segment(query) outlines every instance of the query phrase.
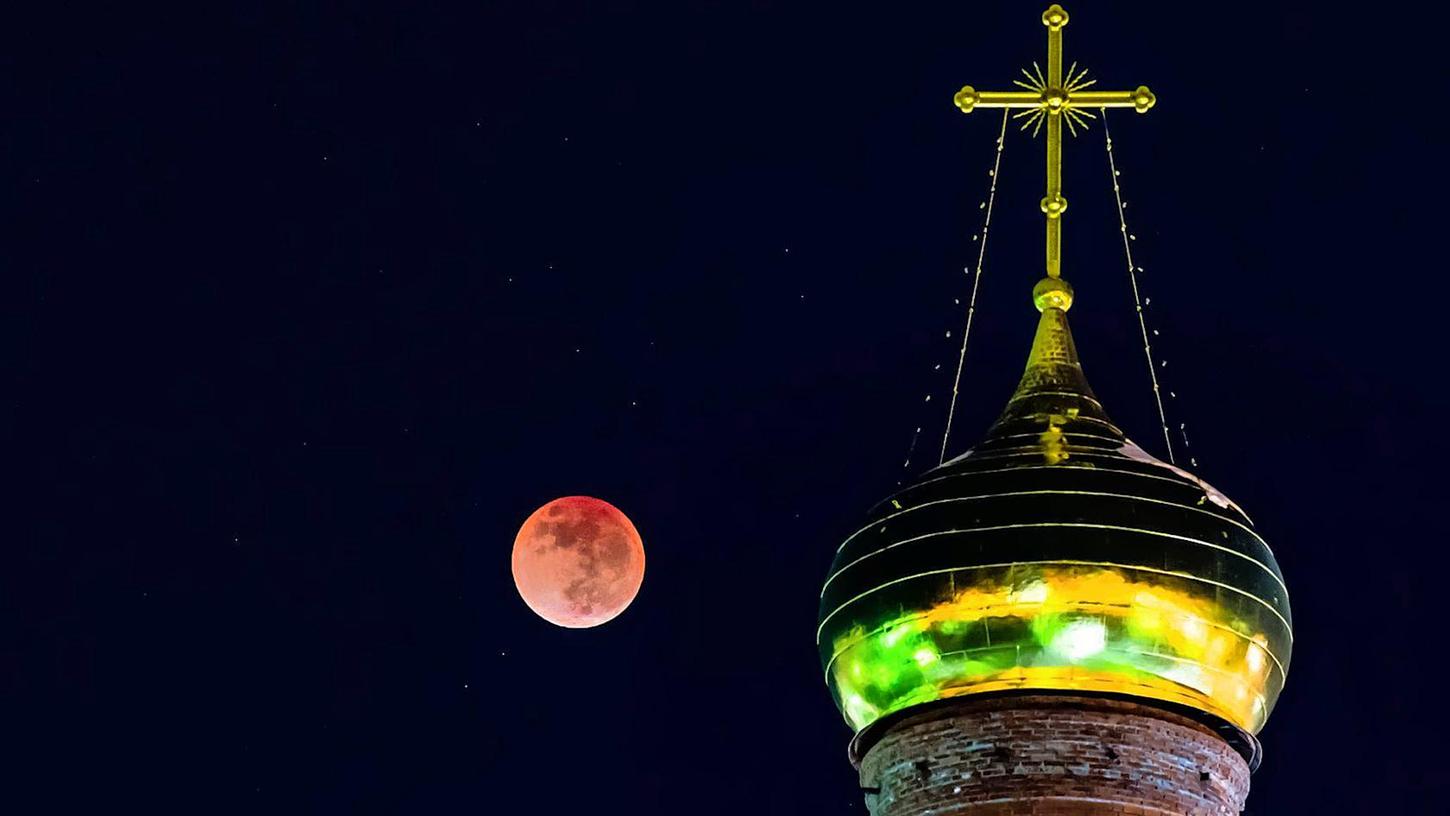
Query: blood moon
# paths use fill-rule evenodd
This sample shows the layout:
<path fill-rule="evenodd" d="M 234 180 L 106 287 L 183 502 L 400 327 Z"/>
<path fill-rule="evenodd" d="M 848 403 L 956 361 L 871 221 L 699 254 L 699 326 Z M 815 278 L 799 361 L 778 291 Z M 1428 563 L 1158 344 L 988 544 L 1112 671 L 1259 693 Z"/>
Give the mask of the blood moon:
<path fill-rule="evenodd" d="M 624 514 L 606 501 L 586 496 L 570 496 L 552 500 L 530 515 L 517 534 L 512 553 L 512 574 L 519 593 L 530 609 L 547 621 L 566 628 L 590 628 L 617 617 L 633 601 L 642 584 L 645 562 L 642 540 L 634 526 Z"/>

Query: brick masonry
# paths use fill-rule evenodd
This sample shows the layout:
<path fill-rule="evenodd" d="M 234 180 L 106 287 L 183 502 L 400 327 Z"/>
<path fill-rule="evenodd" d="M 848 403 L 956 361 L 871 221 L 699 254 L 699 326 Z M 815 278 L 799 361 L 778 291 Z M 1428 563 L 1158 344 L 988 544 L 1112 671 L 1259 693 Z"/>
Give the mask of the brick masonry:
<path fill-rule="evenodd" d="M 1241 811 L 1249 789 L 1250 768 L 1242 757 L 1209 728 L 1190 719 L 1152 706 L 1117 700 L 1052 695 L 962 699 L 907 716 L 891 725 L 860 761 L 860 777 L 871 816 L 1017 816 L 1021 814 L 1134 814 L 1138 816 L 1231 816 Z"/>

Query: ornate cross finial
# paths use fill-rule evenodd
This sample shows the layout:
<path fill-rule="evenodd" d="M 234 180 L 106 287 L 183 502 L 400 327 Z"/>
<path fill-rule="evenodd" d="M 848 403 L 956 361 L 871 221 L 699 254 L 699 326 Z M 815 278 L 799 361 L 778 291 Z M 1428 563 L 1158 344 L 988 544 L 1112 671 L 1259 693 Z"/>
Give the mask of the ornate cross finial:
<path fill-rule="evenodd" d="M 1065 121 L 1074 136 L 1078 126 L 1085 127 L 1093 115 L 1088 108 L 1133 108 L 1142 114 L 1154 106 L 1156 99 L 1145 85 L 1133 91 L 1088 91 L 1096 81 L 1086 79 L 1086 69 L 1078 73 L 1075 62 L 1063 77 L 1062 30 L 1068 22 L 1068 13 L 1055 3 L 1042 14 L 1042 21 L 1048 30 L 1047 72 L 1045 78 L 1035 62 L 1033 74 L 1022 69 L 1027 81 L 1014 81 L 1023 91 L 980 91 L 965 85 L 954 97 L 955 104 L 966 114 L 977 108 L 1002 108 L 1025 109 L 1013 118 L 1027 118 L 1022 129 L 1034 125 L 1034 134 L 1046 121 L 1046 194 L 1040 205 L 1046 217 L 1046 269 L 1049 281 L 1043 281 L 1034 294 L 1039 310 L 1051 306 L 1064 309 L 1071 305 L 1071 288 L 1060 279 L 1061 219 L 1068 203 L 1061 193 L 1061 160 L 1062 126 Z"/>

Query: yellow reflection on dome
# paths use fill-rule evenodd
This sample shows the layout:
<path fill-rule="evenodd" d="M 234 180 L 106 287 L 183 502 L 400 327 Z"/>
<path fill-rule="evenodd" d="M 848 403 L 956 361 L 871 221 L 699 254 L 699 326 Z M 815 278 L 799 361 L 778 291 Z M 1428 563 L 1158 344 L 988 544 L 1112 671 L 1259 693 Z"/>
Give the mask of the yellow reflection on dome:
<path fill-rule="evenodd" d="M 980 584 L 963 590 L 931 608 L 904 612 L 872 627 L 856 626 L 835 639 L 827 675 L 851 724 L 859 730 L 884 715 L 923 702 L 966 694 L 1021 688 L 1125 693 L 1193 706 L 1255 733 L 1262 725 L 1284 679 L 1266 636 L 1253 622 L 1239 619 L 1210 595 L 1197 595 L 1150 573 L 1115 566 L 1053 565 L 1018 570 L 1010 582 Z"/>

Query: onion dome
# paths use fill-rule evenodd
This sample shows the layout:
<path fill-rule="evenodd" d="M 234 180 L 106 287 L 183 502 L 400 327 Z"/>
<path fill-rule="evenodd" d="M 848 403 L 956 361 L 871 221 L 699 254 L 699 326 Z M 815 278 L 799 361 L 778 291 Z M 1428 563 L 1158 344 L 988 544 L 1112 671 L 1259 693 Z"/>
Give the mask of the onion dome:
<path fill-rule="evenodd" d="M 1029 690 L 1123 695 L 1189 709 L 1250 736 L 1262 727 L 1285 681 L 1292 641 L 1288 593 L 1271 551 L 1240 507 L 1204 481 L 1143 451 L 1110 421 L 1085 379 L 1067 322 L 1072 290 L 1062 281 L 1048 278 L 1034 292 L 1041 315 L 1024 375 L 1000 417 L 979 445 L 918 478 L 870 510 L 865 522 L 841 544 L 822 591 L 817 642 L 828 685 L 848 723 L 859 731 L 894 712 L 938 700 L 980 693 Z"/>

